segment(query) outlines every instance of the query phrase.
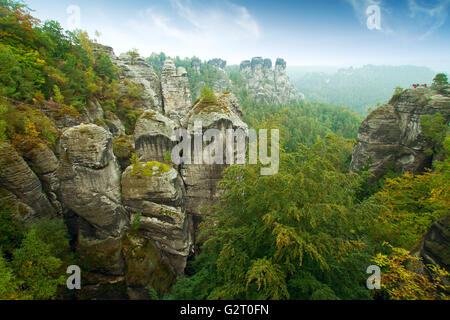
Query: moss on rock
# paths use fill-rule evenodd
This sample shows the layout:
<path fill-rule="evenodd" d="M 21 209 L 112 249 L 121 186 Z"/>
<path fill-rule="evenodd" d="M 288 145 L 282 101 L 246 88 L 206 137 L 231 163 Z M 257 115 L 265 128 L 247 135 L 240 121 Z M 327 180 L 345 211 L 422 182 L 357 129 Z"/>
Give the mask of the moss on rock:
<path fill-rule="evenodd" d="M 122 169 L 123 170 L 124 170 L 131 164 L 130 159 L 132 155 L 135 151 L 133 145 L 125 138 L 127 137 L 120 137 L 122 138 L 114 139 L 113 142 L 113 151 Z"/>
<path fill-rule="evenodd" d="M 150 162 L 139 162 L 133 165 L 133 171 L 131 175 L 134 176 L 140 174 L 144 176 L 150 177 L 155 176 L 159 176 L 164 173 L 166 173 L 173 169 L 172 166 L 168 165 L 169 164 L 161 163 L 156 161 L 152 161 Z"/>

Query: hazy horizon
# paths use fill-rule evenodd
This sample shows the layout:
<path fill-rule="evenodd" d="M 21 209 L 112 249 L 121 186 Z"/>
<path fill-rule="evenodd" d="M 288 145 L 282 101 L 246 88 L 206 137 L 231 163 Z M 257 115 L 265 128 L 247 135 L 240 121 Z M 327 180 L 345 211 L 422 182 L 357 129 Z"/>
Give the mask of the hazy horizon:
<path fill-rule="evenodd" d="M 203 60 L 222 58 L 230 65 L 238 65 L 241 61 L 260 56 L 273 59 L 283 57 L 290 67 L 360 67 L 368 64 L 397 66 L 402 65 L 425 66 L 436 72 L 448 72 L 450 68 L 449 48 L 450 26 L 448 19 L 450 0 L 397 0 L 349 0 L 289 1 L 277 2 L 249 0 L 220 1 L 182 0 L 157 1 L 151 0 L 132 0 L 125 2 L 74 0 L 51 1 L 47 0 L 24 0 L 41 20 L 58 20 L 65 29 L 79 28 L 88 31 L 93 38 L 96 30 L 101 32 L 98 42 L 113 47 L 117 55 L 136 47 L 142 56 L 148 57 L 153 53 L 163 52 L 170 56 L 189 57 L 196 56 Z"/>

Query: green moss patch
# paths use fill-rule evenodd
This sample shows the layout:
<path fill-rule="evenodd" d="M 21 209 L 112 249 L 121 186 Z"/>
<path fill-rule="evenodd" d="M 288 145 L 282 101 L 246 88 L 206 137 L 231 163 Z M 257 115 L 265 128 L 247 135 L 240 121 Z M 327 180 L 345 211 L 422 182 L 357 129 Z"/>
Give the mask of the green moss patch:
<path fill-rule="evenodd" d="M 169 164 L 162 163 L 155 161 L 145 163 L 143 162 L 134 163 L 133 168 L 132 176 L 139 175 L 150 177 L 157 176 L 159 176 L 163 174 L 168 172 L 173 169 L 172 166 L 168 165 Z"/>

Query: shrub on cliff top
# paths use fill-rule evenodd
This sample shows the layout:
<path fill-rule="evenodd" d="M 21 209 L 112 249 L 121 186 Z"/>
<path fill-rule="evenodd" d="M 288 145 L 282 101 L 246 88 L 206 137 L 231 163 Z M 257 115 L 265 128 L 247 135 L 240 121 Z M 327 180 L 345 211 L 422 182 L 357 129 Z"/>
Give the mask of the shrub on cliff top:
<path fill-rule="evenodd" d="M 217 103 L 217 100 L 213 90 L 206 86 L 204 86 L 201 92 L 200 97 L 200 106 L 204 106 L 213 104 Z"/>

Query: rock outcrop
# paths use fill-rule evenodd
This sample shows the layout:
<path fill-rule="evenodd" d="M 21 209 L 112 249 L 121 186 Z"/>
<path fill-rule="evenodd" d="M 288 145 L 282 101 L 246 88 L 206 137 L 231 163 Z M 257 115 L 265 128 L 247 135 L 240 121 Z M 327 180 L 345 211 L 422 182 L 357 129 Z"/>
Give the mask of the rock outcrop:
<path fill-rule="evenodd" d="M 249 61 L 243 61 L 240 66 L 240 72 L 246 82 L 246 87 L 251 95 L 260 103 L 274 103 L 278 104 L 289 103 L 296 100 L 305 98 L 304 96 L 297 93 L 295 87 L 291 84 L 286 72 L 286 62 L 282 59 L 277 59 L 274 70 L 272 67 L 272 61 L 269 59 L 264 59 L 260 57 L 256 57 Z"/>
<path fill-rule="evenodd" d="M 133 60 L 128 54 L 122 54 L 117 58 L 112 51 L 110 55 L 112 62 L 122 70 L 122 79 L 126 79 L 136 84 L 141 85 L 144 90 L 144 95 L 142 98 L 144 103 L 141 109 L 146 110 L 150 109 L 159 111 L 162 107 L 161 82 L 151 66 L 145 62 L 145 59 L 139 57 Z"/>
<path fill-rule="evenodd" d="M 216 59 L 209 60 L 208 63 L 208 64 L 217 68 L 221 70 L 225 70 L 227 63 L 226 61 L 218 58 L 214 58 Z"/>
<path fill-rule="evenodd" d="M 55 215 L 56 211 L 44 193 L 41 182 L 36 174 L 32 171 L 28 165 L 12 146 L 5 142 L 0 142 L 0 187 L 5 189 L 16 197 L 17 200 L 33 210 L 30 212 L 32 216 L 23 218 L 36 218 Z"/>
<path fill-rule="evenodd" d="M 126 131 L 124 126 L 120 119 L 112 112 L 111 112 L 107 110 L 104 114 L 104 121 L 108 130 L 112 133 L 113 137 L 118 138 L 125 135 Z"/>
<path fill-rule="evenodd" d="M 241 119 L 242 112 L 234 95 L 230 94 L 223 94 L 219 96 L 216 104 L 208 105 L 204 105 L 200 102 L 194 105 L 188 113 L 184 122 L 184 126 L 191 136 L 191 140 L 194 141 L 195 129 L 196 122 L 201 124 L 202 135 L 209 129 L 216 129 L 220 131 L 225 138 L 227 129 L 241 130 L 247 133 L 248 127 Z M 186 188 L 186 207 L 188 211 L 195 215 L 200 216 L 202 207 L 210 206 L 216 203 L 220 195 L 216 187 L 218 182 L 222 179 L 222 173 L 228 166 L 224 159 L 223 164 L 204 165 L 192 163 L 190 164 L 184 164 L 181 168 L 181 172 Z M 202 148 L 205 148 L 207 144 L 204 140 Z M 191 153 L 194 154 L 194 148 Z M 223 154 L 226 154 L 224 149 Z"/>
<path fill-rule="evenodd" d="M 357 171 L 368 165 L 373 172 L 374 179 L 381 177 L 389 169 L 402 172 L 421 173 L 426 167 L 430 168 L 433 160 L 432 155 L 426 151 L 434 147 L 433 142 L 424 136 L 421 126 L 421 120 L 424 115 L 433 115 L 439 113 L 448 121 L 450 121 L 450 95 L 431 89 L 419 88 L 406 90 L 399 95 L 394 97 L 389 103 L 377 109 L 362 123 L 358 135 L 358 141 L 353 153 L 353 159 L 351 165 L 351 171 Z"/>
<path fill-rule="evenodd" d="M 188 108 L 191 104 L 191 95 L 188 78 L 186 70 L 182 67 L 176 68 L 174 62 L 167 59 L 163 67 L 161 78 L 161 82 L 163 98 L 163 108 L 166 113 L 172 110 L 183 109 Z"/>
<path fill-rule="evenodd" d="M 95 234 L 102 238 L 109 236 L 120 237 L 123 229 L 127 224 L 128 219 L 121 202 L 120 168 L 113 153 L 113 143 L 111 134 L 102 128 L 92 124 L 90 125 L 82 125 L 68 129 L 62 134 L 60 143 L 61 159 L 61 164 L 58 170 L 58 176 L 60 180 L 60 194 L 62 200 L 67 207 L 89 223 L 96 230 Z"/>
<path fill-rule="evenodd" d="M 96 123 L 94 122 L 104 118 L 104 112 L 102 107 L 98 101 L 96 100 L 89 100 L 87 104 L 85 109 L 84 110 L 84 121 L 88 123 Z"/>
<path fill-rule="evenodd" d="M 132 215 L 132 219 L 139 219 L 140 229 L 147 238 L 152 240 L 161 251 L 176 275 L 182 275 L 186 266 L 188 256 L 192 253 L 193 243 L 193 236 L 192 217 L 186 214 L 184 203 L 184 185 L 177 171 L 169 166 L 154 161 L 146 163 L 138 163 L 131 166 L 124 172 L 122 180 L 123 201 L 128 210 Z"/>
<path fill-rule="evenodd" d="M 146 111 L 137 121 L 135 131 L 135 138 L 136 154 L 140 157 L 141 161 L 153 161 L 164 162 L 167 154 L 170 153 L 175 144 L 173 140 L 174 131 L 179 127 L 174 121 L 165 116 L 160 113 L 150 111 Z"/>

